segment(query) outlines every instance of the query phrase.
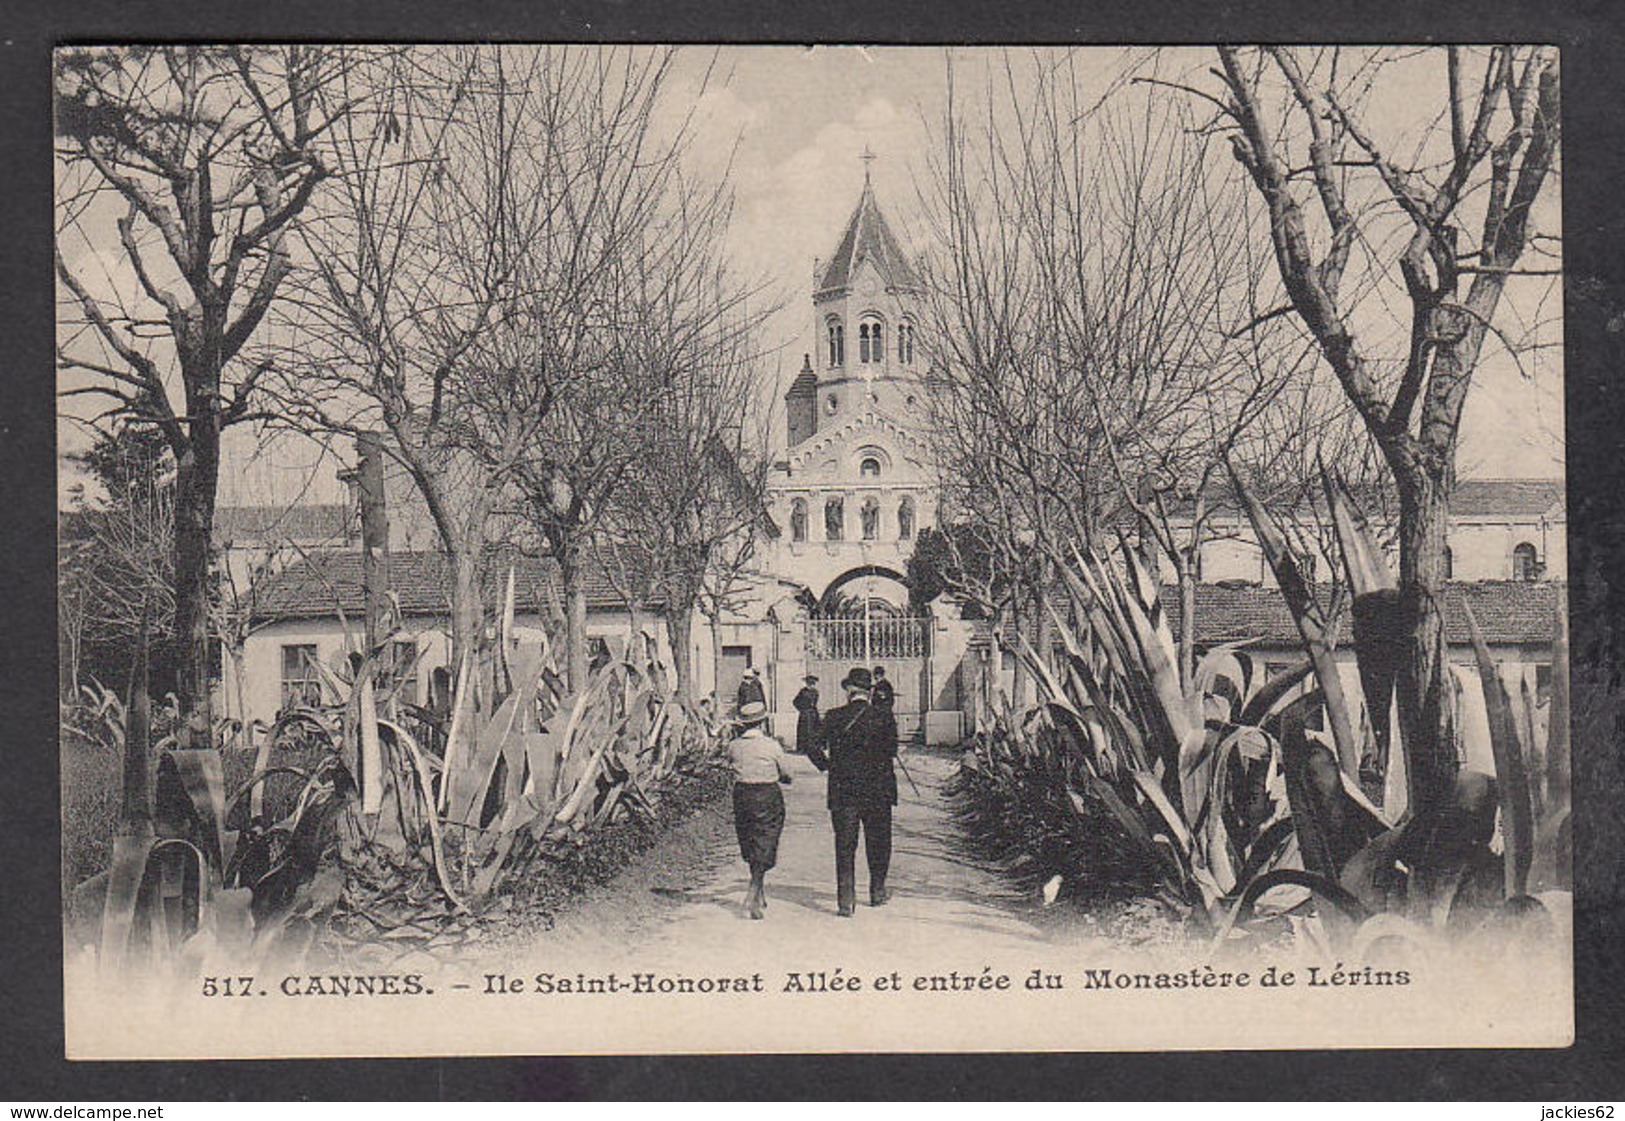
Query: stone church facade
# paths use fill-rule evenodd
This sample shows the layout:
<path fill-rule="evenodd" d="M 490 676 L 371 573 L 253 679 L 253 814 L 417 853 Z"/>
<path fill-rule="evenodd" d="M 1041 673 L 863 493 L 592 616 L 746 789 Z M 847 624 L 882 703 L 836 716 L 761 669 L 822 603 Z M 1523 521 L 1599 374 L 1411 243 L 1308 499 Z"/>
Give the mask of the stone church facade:
<path fill-rule="evenodd" d="M 919 532 L 936 524 L 938 487 L 928 439 L 927 350 L 921 333 L 921 281 L 880 209 L 868 179 L 830 259 L 815 264 L 810 333 L 815 345 L 785 395 L 786 451 L 769 483 L 768 510 L 781 531 L 775 540 L 761 542 L 760 567 L 774 586 L 762 617 L 771 639 L 743 651 L 744 629 L 716 675 L 723 698 L 745 662 L 764 663 L 778 730 L 786 734 L 795 726 L 791 701 L 807 673 L 818 675 L 824 707 L 840 703 L 839 679 L 853 664 L 884 665 L 897 687 L 900 732 L 932 741 L 953 742 L 962 734 L 956 673 L 970 634 L 951 608 L 911 609 L 905 571 Z"/>

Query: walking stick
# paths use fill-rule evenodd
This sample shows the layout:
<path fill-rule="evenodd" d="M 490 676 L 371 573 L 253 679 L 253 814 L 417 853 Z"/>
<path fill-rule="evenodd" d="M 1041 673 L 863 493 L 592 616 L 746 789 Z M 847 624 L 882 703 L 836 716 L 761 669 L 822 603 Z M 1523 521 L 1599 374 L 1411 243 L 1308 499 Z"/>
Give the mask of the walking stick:
<path fill-rule="evenodd" d="M 901 770 L 915 794 L 917 798 L 923 799 L 923 795 L 902 759 L 901 755 L 894 756 L 895 762 Z"/>

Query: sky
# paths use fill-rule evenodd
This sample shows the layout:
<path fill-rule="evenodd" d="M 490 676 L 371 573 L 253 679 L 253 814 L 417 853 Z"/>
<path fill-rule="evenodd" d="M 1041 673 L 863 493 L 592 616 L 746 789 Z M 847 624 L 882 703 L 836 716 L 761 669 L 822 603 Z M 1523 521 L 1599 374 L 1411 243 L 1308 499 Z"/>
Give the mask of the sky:
<path fill-rule="evenodd" d="M 671 75 L 673 113 L 692 111 L 696 166 L 715 175 L 727 167 L 736 200 L 728 249 L 742 274 L 763 284 L 763 298 L 781 304 L 763 332 L 776 431 L 782 428 L 781 396 L 811 345 L 811 293 L 814 262 L 832 253 L 864 185 L 866 148 L 876 156 L 868 165 L 880 207 L 910 250 L 924 250 L 920 201 L 933 135 L 940 135 L 948 89 L 946 52 L 938 47 L 685 47 Z M 1560 476 L 1562 472 L 1561 352 L 1552 348 L 1525 359 L 1523 372 L 1494 345 L 1488 347 L 1467 406 L 1458 471 L 1463 477 Z M 294 499 L 337 501 L 344 493 L 334 477 L 339 464 L 310 449 L 281 442 L 272 454 L 255 454 L 252 432 L 231 433 L 220 501 L 227 504 Z M 1147 53 L 1097 47 L 1070 52 L 1085 84 L 1104 91 L 1130 59 L 1144 60 Z M 956 49 L 953 55 L 960 90 L 976 89 L 1003 56 L 991 49 Z M 1014 52 L 1017 67 L 1054 64 L 1068 51 Z M 79 426 L 67 420 L 60 427 L 64 451 L 83 444 Z M 1207 65 L 1212 60 L 1194 54 L 1171 65 Z M 1400 90 L 1393 105 L 1402 112 L 1409 91 Z"/>
<path fill-rule="evenodd" d="M 862 189 L 865 148 L 877 155 L 870 167 L 878 201 L 891 224 L 913 251 L 925 250 L 918 214 L 932 137 L 941 135 L 948 89 L 946 53 L 942 48 L 848 47 L 787 48 L 735 47 L 685 61 L 714 65 L 711 88 L 699 101 L 702 147 L 732 152 L 736 207 L 732 249 L 748 275 L 763 274 L 781 284 L 786 309 L 768 324 L 769 344 L 778 354 L 775 385 L 781 395 L 812 347 L 811 282 L 814 260 L 831 255 Z M 1492 339 L 1487 346 L 1464 417 L 1458 472 L 1465 477 L 1562 476 L 1562 355 L 1555 347 L 1524 356 L 1521 370 Z M 1130 62 L 1144 62 L 1148 52 L 1101 48 L 1010 52 L 1017 70 L 1054 63 L 1071 52 L 1090 97 L 1106 92 Z M 960 48 L 953 52 L 959 96 L 976 89 L 1003 65 L 999 50 Z M 1428 76 L 1414 71 L 1373 104 L 1372 111 L 1385 116 L 1406 114 L 1412 105 L 1436 102 L 1420 84 Z M 1167 70 L 1213 65 L 1207 52 L 1169 52 Z"/>

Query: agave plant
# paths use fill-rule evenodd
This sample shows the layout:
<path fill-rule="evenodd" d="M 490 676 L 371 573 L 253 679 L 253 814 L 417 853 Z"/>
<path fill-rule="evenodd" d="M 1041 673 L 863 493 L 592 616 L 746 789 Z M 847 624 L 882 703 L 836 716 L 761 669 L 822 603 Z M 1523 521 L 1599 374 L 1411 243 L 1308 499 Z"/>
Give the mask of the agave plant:
<path fill-rule="evenodd" d="M 1397 915 L 1421 929 L 1471 925 L 1473 911 L 1544 912 L 1544 905 L 1529 895 L 1532 871 L 1538 870 L 1539 886 L 1567 888 L 1567 790 L 1531 781 L 1530 761 L 1543 755 L 1554 768 L 1566 765 L 1567 688 L 1555 688 L 1547 719 L 1548 747 L 1543 754 L 1536 743 L 1536 704 L 1526 683 L 1511 693 L 1467 603 L 1466 614 L 1476 661 L 1476 683 L 1463 666 L 1456 675 L 1458 756 L 1485 762 L 1461 768 L 1447 797 L 1420 804 L 1407 784 L 1406 736 L 1393 703 L 1394 679 L 1405 653 L 1399 626 L 1397 580 L 1343 482 L 1323 470 L 1322 481 L 1353 603 L 1354 641 L 1364 719 L 1356 721 L 1354 704 L 1330 683 L 1339 681 L 1329 628 L 1272 516 L 1238 478 L 1234 482 L 1316 668 L 1320 685 L 1313 697 L 1337 743 L 1337 784 L 1354 797 L 1357 760 L 1386 779 L 1379 829 L 1357 845 L 1334 810 L 1306 784 L 1289 782 L 1288 794 L 1306 868 L 1336 883 L 1344 895 L 1332 898 L 1351 916 L 1392 930 Z M 1553 677 L 1567 679 L 1565 623 L 1559 596 Z M 1289 761 L 1302 732 L 1289 730 L 1283 741 Z M 1368 739 L 1355 740 L 1355 727 L 1364 729 Z M 1499 856 L 1491 848 L 1497 835 L 1502 843 Z"/>
<path fill-rule="evenodd" d="M 248 778 L 228 794 L 219 747 L 177 750 L 172 737 L 155 737 L 142 640 L 128 706 L 104 689 L 87 692 L 83 735 L 115 739 L 124 751 L 124 791 L 110 870 L 79 888 L 80 912 L 93 914 L 99 960 L 113 971 L 134 964 L 174 965 L 207 944 L 228 943 L 248 952 L 297 958 L 334 919 L 353 931 L 403 940 L 435 937 L 437 921 L 472 914 L 533 859 L 587 844 L 593 832 L 619 814 L 649 814 L 672 773 L 715 747 L 715 734 L 672 696 L 661 666 L 614 657 L 576 693 L 564 690 L 547 643 L 515 640 L 511 583 L 498 641 L 460 666 L 448 725 L 421 708 L 402 720 L 398 672 L 380 687 L 378 669 L 397 634 L 385 634 L 372 649 L 352 653 L 347 673 L 316 664 L 331 704 L 289 707 L 258 742 Z M 441 753 L 424 750 L 410 728 L 430 726 Z"/>
<path fill-rule="evenodd" d="M 1054 666 L 1023 638 L 1018 640 L 1023 661 L 1039 685 L 1040 707 L 1027 719 L 1000 718 L 995 736 L 981 738 L 968 765 L 1008 782 L 1018 765 L 1050 769 L 1059 776 L 1072 810 L 1081 820 L 1103 813 L 1114 824 L 1116 834 L 1197 922 L 1212 930 L 1233 922 L 1244 899 L 1249 908 L 1270 888 L 1289 884 L 1342 896 L 1336 884 L 1304 871 L 1288 793 L 1295 774 L 1293 753 L 1283 748 L 1281 727 L 1299 709 L 1311 662 L 1270 677 L 1240 643 L 1208 650 L 1184 684 L 1173 635 L 1148 561 L 1124 539 L 1119 566 L 1096 554 L 1078 555 L 1062 570 L 1068 595 L 1063 609 L 1051 609 L 1064 654 Z M 1373 811 L 1334 781 L 1327 795 L 1351 822 L 1369 819 Z M 1312 771 L 1314 749 L 1305 747 L 1298 772 Z"/>

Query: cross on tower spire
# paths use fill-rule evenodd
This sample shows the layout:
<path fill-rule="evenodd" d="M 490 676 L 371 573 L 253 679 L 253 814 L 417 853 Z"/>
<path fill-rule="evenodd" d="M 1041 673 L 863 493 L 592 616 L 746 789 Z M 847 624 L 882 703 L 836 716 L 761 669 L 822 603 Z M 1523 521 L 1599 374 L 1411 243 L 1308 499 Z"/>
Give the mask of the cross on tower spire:
<path fill-rule="evenodd" d="M 867 184 L 870 178 L 870 167 L 872 163 L 877 157 L 871 150 L 866 141 L 865 149 L 859 158 L 865 163 L 865 178 Z"/>

